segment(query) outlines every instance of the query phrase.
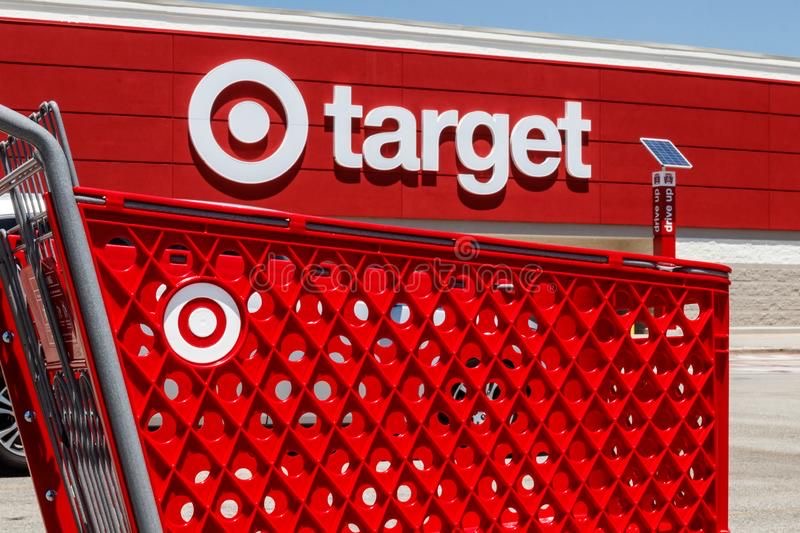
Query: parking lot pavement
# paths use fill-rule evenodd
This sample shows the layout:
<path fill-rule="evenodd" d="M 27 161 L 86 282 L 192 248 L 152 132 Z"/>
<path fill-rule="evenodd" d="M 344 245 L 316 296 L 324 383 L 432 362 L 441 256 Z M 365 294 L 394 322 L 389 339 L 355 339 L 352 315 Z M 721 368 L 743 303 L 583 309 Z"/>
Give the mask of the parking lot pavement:
<path fill-rule="evenodd" d="M 749 355 L 733 357 L 731 372 L 731 391 L 730 524 L 732 532 L 756 532 L 763 533 L 796 531 L 800 522 L 800 401 L 800 355 Z"/>
<path fill-rule="evenodd" d="M 796 531 L 800 520 L 800 402 L 800 355 L 772 354 L 735 354 L 732 358 L 731 371 L 730 528 L 733 533 L 763 533 Z M 0 478 L 0 532 L 41 532 L 43 528 L 30 479 L 26 477 Z"/>
<path fill-rule="evenodd" d="M 44 531 L 44 527 L 42 523 L 31 480 L 29 477 L 5 477 L 0 480 L 0 532 L 19 533 L 36 533 Z"/>

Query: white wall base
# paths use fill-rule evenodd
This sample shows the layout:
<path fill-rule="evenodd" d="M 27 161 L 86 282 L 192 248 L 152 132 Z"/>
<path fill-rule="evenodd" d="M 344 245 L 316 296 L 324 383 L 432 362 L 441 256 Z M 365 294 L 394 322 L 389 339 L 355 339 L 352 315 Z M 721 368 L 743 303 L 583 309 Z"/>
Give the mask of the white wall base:
<path fill-rule="evenodd" d="M 800 265 L 800 240 L 782 240 L 710 238 L 679 238 L 677 244 L 677 255 L 681 258 L 715 262 L 727 264 L 743 264 Z"/>
<path fill-rule="evenodd" d="M 731 328 L 731 333 L 729 346 L 732 352 L 752 351 L 765 352 L 800 352 L 800 326 L 796 327 L 747 327 Z"/>

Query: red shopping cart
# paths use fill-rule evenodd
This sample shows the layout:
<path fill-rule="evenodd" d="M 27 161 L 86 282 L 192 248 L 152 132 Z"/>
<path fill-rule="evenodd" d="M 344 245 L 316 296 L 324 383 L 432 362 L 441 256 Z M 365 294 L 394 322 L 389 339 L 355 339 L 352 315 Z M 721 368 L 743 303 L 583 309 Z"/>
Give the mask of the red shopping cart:
<path fill-rule="evenodd" d="M 12 194 L 18 225 L 0 240 L 6 334 L 2 359 L 47 527 L 94 531 L 408 531 L 727 531 L 728 269 L 716 265 L 643 256 L 377 226 L 246 207 L 148 197 L 78 187 L 56 108 L 48 104 L 30 120 L 0 108 L 0 129 L 13 136 L 0 147 L 5 172 L 0 191 Z M 38 124 L 50 125 L 62 145 Z"/>

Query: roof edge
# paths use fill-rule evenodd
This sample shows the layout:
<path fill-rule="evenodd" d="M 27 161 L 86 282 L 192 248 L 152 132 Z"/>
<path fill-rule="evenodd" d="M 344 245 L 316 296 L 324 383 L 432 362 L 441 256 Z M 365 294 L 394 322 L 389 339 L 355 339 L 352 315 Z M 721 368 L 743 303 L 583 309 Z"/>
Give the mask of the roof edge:
<path fill-rule="evenodd" d="M 277 9 L 258 8 L 166 0 L 143 2 L 124 0 L 25 0 L 0 0 L 0 18 L 91 24 L 158 30 L 168 30 L 241 36 L 279 38 L 398 48 L 417 50 L 605 65 L 800 82 L 800 59 L 787 57 L 652 43 L 593 39 L 509 30 L 447 25 Z"/>

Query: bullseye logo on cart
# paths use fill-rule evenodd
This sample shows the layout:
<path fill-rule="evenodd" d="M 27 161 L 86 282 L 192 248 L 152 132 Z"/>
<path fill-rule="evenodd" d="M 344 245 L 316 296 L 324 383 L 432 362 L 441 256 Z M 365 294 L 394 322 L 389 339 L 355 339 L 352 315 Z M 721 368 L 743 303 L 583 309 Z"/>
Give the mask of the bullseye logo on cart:
<path fill-rule="evenodd" d="M 457 181 L 462 190 L 475 195 L 493 195 L 506 188 L 512 163 L 523 179 L 538 179 L 553 176 L 563 162 L 567 174 L 574 178 L 591 178 L 591 167 L 583 158 L 584 137 L 591 129 L 591 121 L 583 117 L 581 102 L 565 101 L 562 116 L 553 119 L 540 115 L 525 116 L 512 125 L 507 114 L 473 110 L 463 113 L 455 109 L 423 109 L 419 116 L 403 106 L 385 105 L 368 109 L 354 101 L 352 86 L 334 85 L 330 96 L 319 111 L 331 126 L 333 158 L 338 167 L 349 169 L 368 169 L 379 172 L 438 172 L 440 168 L 440 146 L 444 136 L 454 135 L 458 168 Z M 286 174 L 299 160 L 307 148 L 309 125 L 309 110 L 298 86 L 282 71 L 268 63 L 250 59 L 240 59 L 224 63 L 210 71 L 197 85 L 190 99 L 188 118 L 190 139 L 198 155 L 211 170 L 223 178 L 243 184 L 257 185 L 275 180 Z M 273 152 L 259 160 L 245 160 L 232 155 L 221 146 L 212 131 L 212 116 L 217 100 L 227 90 L 242 83 L 255 84 L 273 94 L 281 106 L 285 122 L 284 138 Z M 231 137 L 244 146 L 261 144 L 267 137 L 270 127 L 270 115 L 259 101 L 244 99 L 232 106 L 228 115 L 228 129 Z M 478 150 L 474 143 L 478 137 L 489 141 L 489 149 Z M 365 133 L 359 147 L 353 133 L 359 125 Z"/>

